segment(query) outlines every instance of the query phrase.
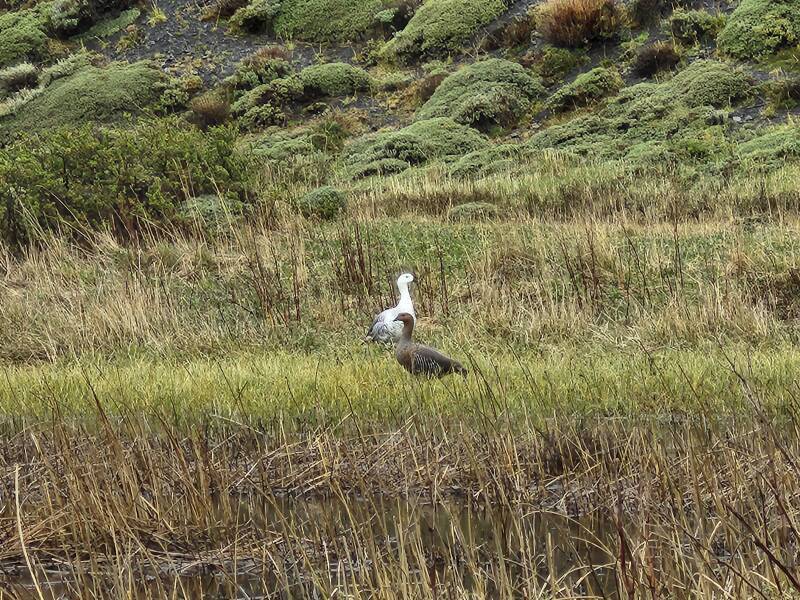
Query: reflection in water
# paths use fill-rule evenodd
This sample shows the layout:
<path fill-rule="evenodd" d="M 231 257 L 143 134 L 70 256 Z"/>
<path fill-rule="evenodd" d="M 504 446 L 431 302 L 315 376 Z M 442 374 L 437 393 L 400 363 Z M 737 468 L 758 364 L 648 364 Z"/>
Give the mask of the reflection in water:
<path fill-rule="evenodd" d="M 87 589 L 124 589 L 126 598 L 208 598 L 329 597 L 336 592 L 351 594 L 403 586 L 408 596 L 421 597 L 470 592 L 479 597 L 524 597 L 534 590 L 559 589 L 574 595 L 617 595 L 614 573 L 614 532 L 607 522 L 590 517 L 574 519 L 548 512 L 498 509 L 490 506 L 475 507 L 464 501 L 449 501 L 432 504 L 416 500 L 375 497 L 367 499 L 272 499 L 260 505 L 249 499 L 220 509 L 224 514 L 236 516 L 223 529 L 207 532 L 220 540 L 237 539 L 234 529 L 246 523 L 259 539 L 234 549 L 226 543 L 224 560 L 219 554 L 173 556 L 159 564 L 136 569 L 136 576 L 122 583 L 117 573 L 104 573 L 101 565 L 81 564 L 68 569 L 54 564 L 40 570 L 39 584 L 46 598 L 80 598 Z M 7 592 L 18 598 L 39 598 L 31 578 L 17 575 L 6 579 Z"/>

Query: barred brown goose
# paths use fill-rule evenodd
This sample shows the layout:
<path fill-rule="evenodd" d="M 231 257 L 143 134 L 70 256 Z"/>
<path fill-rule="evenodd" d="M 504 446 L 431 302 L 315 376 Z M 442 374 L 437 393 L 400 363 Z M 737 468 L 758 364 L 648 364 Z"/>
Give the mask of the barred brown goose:
<path fill-rule="evenodd" d="M 466 376 L 468 371 L 458 362 L 429 347 L 413 342 L 412 337 L 415 321 L 413 316 L 408 313 L 400 313 L 395 320 L 403 324 L 402 333 L 396 347 L 396 357 L 399 363 L 410 373 L 429 377 L 442 377 L 451 373 L 459 373 Z"/>

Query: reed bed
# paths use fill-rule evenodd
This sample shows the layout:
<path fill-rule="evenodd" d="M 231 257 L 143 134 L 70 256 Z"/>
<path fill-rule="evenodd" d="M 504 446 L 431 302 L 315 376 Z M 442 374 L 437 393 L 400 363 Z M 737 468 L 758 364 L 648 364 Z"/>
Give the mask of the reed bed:
<path fill-rule="evenodd" d="M 798 425 L 795 402 L 785 403 L 778 413 L 765 407 L 754 387 L 742 376 L 739 390 L 751 409 L 746 413 L 711 416 L 696 412 L 654 416 L 579 418 L 557 411 L 537 424 L 511 420 L 487 407 L 476 422 L 411 414 L 398 427 L 353 414 L 348 421 L 325 426 L 290 419 L 296 430 L 288 431 L 282 419 L 247 422 L 211 414 L 188 423 L 162 409 L 113 415 L 98 403 L 92 426 L 52 416 L 24 426 L 6 422 L 2 460 L 0 531 L 4 540 L 0 560 L 7 597 L 52 597 L 50 590 L 71 597 L 332 597 L 539 597 L 576 598 L 625 597 L 788 597 L 797 591 Z"/>
<path fill-rule="evenodd" d="M 791 171 L 687 194 L 671 178 L 644 181 L 623 194 L 628 174 L 584 171 L 583 185 L 559 162 L 534 173 L 469 181 L 391 178 L 353 191 L 348 216 L 324 223 L 294 218 L 278 203 L 251 219 L 167 230 L 153 228 L 125 241 L 104 232 L 47 235 L 26 250 L 0 248 L 0 598 L 576 598 L 800 598 L 798 562 L 798 340 L 800 245 Z M 387 350 L 360 341 L 376 310 L 394 303 L 393 280 L 402 269 L 414 271 L 419 337 L 464 360 L 470 377 L 420 383 L 405 375 Z M 458 220 L 448 216 L 455 199 L 485 200 L 487 195 L 504 210 L 487 220 Z"/>

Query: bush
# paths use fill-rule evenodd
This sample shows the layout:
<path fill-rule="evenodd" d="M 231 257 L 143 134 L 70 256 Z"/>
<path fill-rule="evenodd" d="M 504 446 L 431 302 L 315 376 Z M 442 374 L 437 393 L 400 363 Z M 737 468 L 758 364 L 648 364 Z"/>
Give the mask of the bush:
<path fill-rule="evenodd" d="M 457 50 L 463 44 L 481 27 L 489 23 L 506 9 L 504 0 L 429 0 L 419 7 L 404 29 L 395 36 L 384 48 L 384 56 L 403 59 Z"/>
<path fill-rule="evenodd" d="M 35 66 L 29 63 L 22 63 L 17 65 L 0 70 L 0 98 L 12 95 L 23 89 L 33 88 L 37 86 L 39 81 L 39 73 Z"/>
<path fill-rule="evenodd" d="M 480 177 L 500 172 L 513 172 L 518 165 L 522 163 L 524 158 L 530 153 L 524 144 L 501 144 L 471 152 L 458 159 L 452 166 L 450 172 L 453 177 L 462 178 Z"/>
<path fill-rule="evenodd" d="M 219 125 L 227 121 L 230 115 L 230 104 L 227 99 L 221 93 L 210 92 L 193 98 L 188 105 L 193 114 L 193 120 L 203 128 Z"/>
<path fill-rule="evenodd" d="M 580 75 L 572 82 L 559 89 L 546 103 L 547 109 L 553 112 L 560 112 L 590 105 L 608 96 L 615 95 L 624 86 L 624 82 L 616 69 L 599 67 Z"/>
<path fill-rule="evenodd" d="M 144 61 L 131 64 L 115 63 L 103 69 L 92 66 L 83 67 L 71 75 L 57 80 L 50 84 L 43 93 L 19 110 L 14 120 L 0 123 L 0 134 L 13 134 L 17 132 L 34 132 L 66 125 L 78 125 L 87 121 L 108 122 L 118 119 L 125 114 L 136 114 L 154 105 L 158 99 L 165 81 L 163 73 L 148 62 Z"/>
<path fill-rule="evenodd" d="M 486 146 L 486 139 L 475 131 L 448 118 L 435 118 L 424 121 L 418 121 L 400 130 L 371 134 L 354 141 L 346 150 L 345 163 L 353 176 L 363 176 L 374 173 L 378 169 L 390 166 L 394 173 L 403 170 L 404 165 L 411 166 L 424 164 L 432 160 L 459 157 Z"/>
<path fill-rule="evenodd" d="M 546 83 L 551 84 L 561 80 L 568 74 L 587 62 L 588 58 L 583 50 L 575 49 L 560 48 L 552 46 L 546 46 L 541 52 L 530 57 L 529 61 L 534 70 L 539 74 Z"/>
<path fill-rule="evenodd" d="M 800 131 L 794 124 L 788 124 L 766 128 L 760 132 L 753 138 L 741 144 L 738 150 L 742 159 L 757 167 L 766 168 L 770 167 L 777 168 L 784 166 L 787 159 L 800 159 Z"/>
<path fill-rule="evenodd" d="M 377 17 L 384 7 L 384 0 L 283 0 L 281 12 L 275 23 L 276 34 L 284 38 L 320 42 L 337 42 L 341 43 L 358 40 L 370 29 L 379 25 Z"/>
<path fill-rule="evenodd" d="M 224 81 L 226 85 L 237 90 L 250 90 L 260 85 L 269 83 L 279 78 L 287 77 L 294 72 L 292 65 L 284 58 L 280 56 L 273 56 L 273 54 L 281 54 L 280 49 L 266 48 L 262 49 L 241 61 L 232 75 L 228 76 Z"/>
<path fill-rule="evenodd" d="M 769 109 L 773 111 L 777 110 L 794 108 L 800 104 L 800 76 L 794 75 L 790 75 L 769 81 L 764 84 L 764 89 L 765 95 L 769 103 Z"/>
<path fill-rule="evenodd" d="M 204 12 L 204 17 L 215 21 L 218 18 L 228 18 L 235 14 L 240 9 L 244 8 L 248 4 L 248 0 L 218 0 Z"/>
<path fill-rule="evenodd" d="M 328 63 L 307 67 L 300 72 L 300 79 L 302 83 L 305 97 L 309 99 L 327 96 L 336 97 L 349 96 L 361 91 L 368 91 L 372 84 L 372 79 L 368 73 L 362 69 L 345 63 Z"/>
<path fill-rule="evenodd" d="M 634 73 L 641 77 L 650 77 L 661 71 L 674 68 L 680 61 L 680 56 L 672 43 L 659 41 L 651 45 L 645 46 L 639 49 L 633 62 L 632 68 Z"/>
<path fill-rule="evenodd" d="M 725 20 L 724 16 L 715 16 L 705 11 L 699 10 L 687 10 L 679 8 L 675 10 L 669 19 L 668 24 L 669 30 L 675 39 L 684 44 L 692 45 L 702 41 L 715 38 L 720 30 L 724 25 Z"/>
<path fill-rule="evenodd" d="M 305 218 L 314 218 L 322 220 L 333 220 L 340 214 L 346 210 L 346 197 L 344 193 L 329 186 L 325 186 L 312 191 L 303 196 L 298 202 L 298 207 Z"/>
<path fill-rule="evenodd" d="M 22 60 L 40 60 L 46 57 L 47 53 L 46 46 L 48 39 L 46 32 L 46 22 L 40 11 L 35 9 L 12 12 L 0 15 L 0 67 Z"/>
<path fill-rule="evenodd" d="M 6 183 L 0 187 L 0 234 L 6 242 L 16 247 L 35 242 L 40 230 L 46 231 L 61 227 L 68 231 L 88 227 L 92 228 L 109 227 L 119 235 L 131 235 L 145 222 L 167 225 L 189 198 L 219 192 L 234 199 L 244 198 L 248 183 L 248 162 L 235 149 L 236 133 L 231 128 L 216 128 L 204 133 L 175 117 L 153 121 L 141 121 L 134 128 L 101 130 L 91 125 L 61 128 L 30 136 L 0 151 L 0 179 Z"/>
<path fill-rule="evenodd" d="M 536 9 L 537 27 L 545 39 L 556 45 L 570 47 L 582 46 L 594 41 L 615 38 L 622 23 L 622 14 L 616 0 L 547 0 Z"/>
<path fill-rule="evenodd" d="M 709 60 L 701 60 L 694 63 L 663 84 L 644 83 L 622 89 L 618 95 L 608 100 L 606 106 L 592 114 L 583 115 L 561 125 L 552 126 L 533 136 L 529 143 L 533 149 L 555 148 L 603 159 L 621 159 L 646 150 L 649 156 L 655 148 L 663 149 L 669 143 L 669 155 L 688 160 L 711 157 L 716 153 L 724 152 L 727 146 L 722 126 L 709 125 L 712 116 L 716 120 L 717 110 L 750 98 L 753 93 L 753 86 L 748 75 L 723 63 Z"/>
<path fill-rule="evenodd" d="M 295 74 L 284 78 L 279 78 L 248 91 L 241 95 L 232 106 L 232 113 L 238 116 L 242 116 L 252 109 L 264 105 L 270 105 L 277 109 L 283 110 L 290 103 L 300 99 L 303 95 L 303 84 Z"/>
<path fill-rule="evenodd" d="M 527 73 L 521 65 L 501 59 L 488 59 L 463 67 L 445 79 L 430 98 L 419 111 L 417 117 L 422 120 L 437 117 L 449 117 L 458 122 L 484 130 L 496 126 L 506 127 L 516 124 L 519 120 L 530 108 L 532 101 L 545 94 L 544 88 L 538 80 Z"/>
<path fill-rule="evenodd" d="M 281 0 L 252 0 L 249 4 L 237 10 L 230 19 L 230 23 L 233 28 L 242 31 L 252 33 L 257 33 L 272 30 L 274 20 L 279 15 L 281 8 Z"/>
<path fill-rule="evenodd" d="M 742 60 L 751 59 L 760 59 L 775 53 L 783 48 L 800 44 L 800 0 L 743 0 L 730 16 L 726 25 L 718 37 L 718 45 L 722 53 Z"/>
<path fill-rule="evenodd" d="M 98 22 L 89 29 L 78 38 L 82 40 L 93 38 L 107 38 L 125 29 L 136 22 L 142 12 L 137 8 L 133 8 L 123 12 L 115 18 Z"/>

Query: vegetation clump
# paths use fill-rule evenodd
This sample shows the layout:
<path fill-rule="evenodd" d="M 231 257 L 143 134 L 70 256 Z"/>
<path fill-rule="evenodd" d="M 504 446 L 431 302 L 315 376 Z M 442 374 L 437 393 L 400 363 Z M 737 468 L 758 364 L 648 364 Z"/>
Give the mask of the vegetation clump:
<path fill-rule="evenodd" d="M 580 75 L 572 82 L 565 85 L 550 97 L 546 104 L 549 111 L 556 112 L 562 112 L 593 104 L 604 98 L 617 94 L 624 85 L 624 81 L 616 69 L 603 67 L 598 67 Z"/>
<path fill-rule="evenodd" d="M 703 10 L 689 10 L 678 8 L 669 16 L 668 25 L 669 31 L 675 39 L 686 45 L 692 45 L 715 38 L 726 22 L 724 16 L 713 15 Z"/>
<path fill-rule="evenodd" d="M 658 41 L 653 44 L 645 46 L 639 49 L 633 61 L 632 68 L 634 73 L 641 77 L 650 77 L 662 71 L 671 69 L 678 65 L 682 57 L 671 42 Z"/>
<path fill-rule="evenodd" d="M 0 133 L 33 132 L 66 125 L 79 125 L 87 121 L 108 122 L 118 119 L 125 114 L 135 114 L 152 106 L 158 99 L 165 81 L 163 73 L 147 61 L 133 63 L 114 63 L 105 68 L 85 66 L 73 74 L 55 81 L 40 94 L 19 110 L 13 120 L 0 121 Z"/>
<path fill-rule="evenodd" d="M 274 19 L 280 14 L 281 6 L 281 0 L 252 0 L 250 3 L 236 10 L 229 22 L 233 28 L 244 32 L 253 33 L 258 33 L 272 30 Z"/>
<path fill-rule="evenodd" d="M 497 173 L 506 172 L 511 173 L 532 154 L 528 147 L 522 144 L 499 144 L 480 149 L 466 154 L 453 163 L 450 169 L 450 174 L 454 177 L 460 179 L 485 176 Z"/>
<path fill-rule="evenodd" d="M 0 99 L 14 94 L 24 89 L 28 89 L 36 87 L 39 81 L 39 73 L 37 68 L 33 65 L 29 63 L 22 63 L 0 70 Z"/>
<path fill-rule="evenodd" d="M 358 92 L 371 90 L 372 79 L 368 73 L 362 69 L 346 63 L 337 62 L 311 66 L 304 69 L 300 72 L 300 80 L 303 86 L 303 93 L 307 98 L 330 97 L 340 97 L 352 95 Z"/>
<path fill-rule="evenodd" d="M 440 117 L 427 120 L 418 121 L 400 130 L 370 134 L 354 141 L 345 151 L 345 162 L 352 176 L 358 178 L 380 173 L 399 172 L 416 165 L 422 165 L 434 159 L 445 159 L 462 156 L 487 145 L 486 139 L 472 128 L 458 123 L 449 118 Z"/>
<path fill-rule="evenodd" d="M 298 208 L 305 218 L 314 218 L 327 221 L 335 219 L 346 210 L 347 201 L 344 193 L 330 186 L 325 186 L 316 189 L 304 195 L 298 202 Z"/>
<path fill-rule="evenodd" d="M 419 7 L 404 29 L 398 33 L 384 48 L 384 55 L 404 60 L 414 57 L 454 51 L 467 41 L 480 27 L 485 25 L 502 13 L 506 7 L 503 0 L 428 0 Z"/>
<path fill-rule="evenodd" d="M 22 60 L 40 60 L 46 57 L 47 30 L 47 23 L 40 9 L 35 8 L 0 14 L 0 67 Z"/>
<path fill-rule="evenodd" d="M 235 131 L 227 128 L 214 128 L 205 133 L 175 118 L 140 122 L 133 128 L 99 130 L 90 124 L 47 130 L 36 136 L 29 136 L 0 151 L 0 180 L 7 183 L 0 188 L 0 231 L 4 240 L 13 246 L 22 246 L 35 240 L 40 232 L 52 230 L 66 225 L 70 228 L 101 228 L 109 226 L 120 234 L 129 235 L 144 221 L 167 224 L 187 198 L 218 192 L 238 198 L 247 187 L 247 161 L 235 151 Z"/>
<path fill-rule="evenodd" d="M 754 90 L 750 78 L 743 72 L 718 61 L 702 60 L 694 63 L 663 84 L 644 83 L 622 89 L 618 96 L 610 99 L 605 107 L 593 114 L 581 115 L 562 125 L 553 126 L 533 136 L 529 143 L 536 149 L 555 148 L 600 158 L 618 159 L 627 157 L 636 162 L 654 162 L 684 158 L 688 160 L 706 160 L 723 151 L 727 146 L 722 128 L 709 122 L 718 110 L 750 98 Z"/>
<path fill-rule="evenodd" d="M 546 40 L 559 46 L 572 47 L 584 46 L 593 42 L 615 38 L 623 22 L 623 14 L 616 0 L 547 0 L 538 6 L 535 13 L 538 30 Z"/>
<path fill-rule="evenodd" d="M 349 0 L 282 0 L 280 13 L 275 21 L 275 33 L 283 38 L 322 42 L 346 42 L 358 40 L 376 24 L 385 4 L 383 0 L 360 0 L 356 2 Z"/>
<path fill-rule="evenodd" d="M 730 16 L 725 27 L 718 36 L 718 43 L 720 51 L 731 57 L 743 60 L 764 58 L 775 53 L 784 48 L 800 44 L 800 0 L 743 0 Z"/>
<path fill-rule="evenodd" d="M 449 117 L 457 122 L 485 130 L 496 126 L 507 127 L 515 124 L 530 108 L 532 101 L 544 95 L 545 91 L 540 82 L 517 63 L 494 58 L 467 65 L 444 79 L 430 98 L 419 111 L 417 117 L 423 120 L 438 117 Z"/>
<path fill-rule="evenodd" d="M 580 49 L 576 49 L 562 48 L 548 45 L 539 53 L 529 58 L 532 67 L 540 76 L 547 85 L 551 85 L 561 80 L 568 74 L 587 62 L 587 57 L 585 51 Z"/>

